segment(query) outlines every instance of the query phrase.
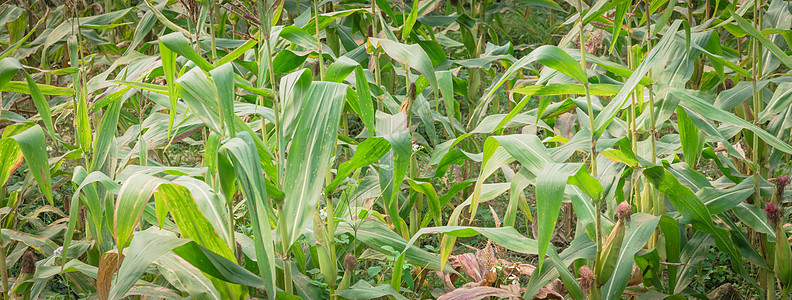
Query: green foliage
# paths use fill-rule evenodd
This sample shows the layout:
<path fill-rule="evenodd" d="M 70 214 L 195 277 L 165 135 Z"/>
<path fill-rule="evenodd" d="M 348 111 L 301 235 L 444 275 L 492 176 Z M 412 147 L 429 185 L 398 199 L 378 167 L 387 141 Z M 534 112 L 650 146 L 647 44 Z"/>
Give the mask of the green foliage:
<path fill-rule="evenodd" d="M 790 297 L 789 193 L 783 193 L 792 167 L 791 16 L 789 0 L 755 1 L 526 1 L 355 1 L 145 0 L 141 1 L 31 1 L 0 4 L 0 120 L 0 290 L 2 299 L 144 298 L 246 299 L 250 298 L 419 299 L 463 299 L 491 297 L 614 299 L 627 292 L 642 298 L 702 297 L 723 283 L 732 283 L 742 293 L 770 299 Z"/>

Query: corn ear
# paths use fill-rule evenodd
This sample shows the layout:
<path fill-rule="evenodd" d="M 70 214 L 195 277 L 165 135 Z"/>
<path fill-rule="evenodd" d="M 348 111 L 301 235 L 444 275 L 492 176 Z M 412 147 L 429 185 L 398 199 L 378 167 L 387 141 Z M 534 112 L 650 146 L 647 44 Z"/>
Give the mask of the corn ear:
<path fill-rule="evenodd" d="M 323 222 L 318 213 L 314 213 L 314 227 L 317 240 L 317 244 L 315 245 L 317 257 L 319 264 L 320 270 L 330 288 L 336 288 L 337 271 L 335 263 L 331 259 L 330 253 L 326 247 L 330 245 L 328 241 L 329 237 Z"/>
<path fill-rule="evenodd" d="M 324 276 L 327 283 L 330 287 L 335 288 L 336 284 L 337 274 L 335 268 L 335 264 L 331 261 L 329 253 L 324 245 L 318 244 L 317 243 L 316 248 L 318 256 L 319 265 L 322 275 Z"/>
<path fill-rule="evenodd" d="M 614 270 L 621 248 L 625 232 L 625 225 L 620 219 L 614 227 L 609 236 L 603 248 L 602 253 L 599 254 L 599 258 L 596 262 L 595 267 L 595 274 L 598 285 L 604 284 L 611 276 Z"/>
<path fill-rule="evenodd" d="M 790 284 L 792 279 L 792 250 L 790 249 L 790 245 L 782 226 L 776 226 L 775 261 L 775 273 L 779 280 L 786 290 Z"/>

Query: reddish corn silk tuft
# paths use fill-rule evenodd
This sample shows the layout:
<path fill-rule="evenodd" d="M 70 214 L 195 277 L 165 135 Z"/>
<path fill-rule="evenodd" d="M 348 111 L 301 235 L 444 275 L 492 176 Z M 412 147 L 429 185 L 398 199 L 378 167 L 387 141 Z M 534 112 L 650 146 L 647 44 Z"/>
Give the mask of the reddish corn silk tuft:
<path fill-rule="evenodd" d="M 33 251 L 27 251 L 23 254 L 22 258 L 21 269 L 20 275 L 25 274 L 27 274 L 31 276 L 36 272 L 36 256 Z"/>
<path fill-rule="evenodd" d="M 779 176 L 776 181 L 778 185 L 784 187 L 790 184 L 790 178 L 786 176 Z"/>
<path fill-rule="evenodd" d="M 776 179 L 777 196 L 779 201 L 782 201 L 784 191 L 786 186 L 790 184 L 790 178 L 786 176 L 781 176 Z"/>
<path fill-rule="evenodd" d="M 343 266 L 344 264 L 345 270 L 352 270 L 356 267 L 357 263 L 357 259 L 354 254 L 350 253 L 345 256 Z"/>
<path fill-rule="evenodd" d="M 773 202 L 768 202 L 764 210 L 768 219 L 774 227 L 779 225 L 778 224 L 780 223 L 784 213 L 782 208 L 781 208 L 776 204 Z"/>
<path fill-rule="evenodd" d="M 618 220 L 623 220 L 623 223 L 629 223 L 631 214 L 632 214 L 632 208 L 628 202 L 624 201 L 618 205 L 616 211 L 616 215 Z"/>
<path fill-rule="evenodd" d="M 594 280 L 594 274 L 592 270 L 587 266 L 583 266 L 579 268 L 578 272 L 581 276 L 580 281 L 580 286 L 584 293 L 585 293 L 593 286 Z"/>

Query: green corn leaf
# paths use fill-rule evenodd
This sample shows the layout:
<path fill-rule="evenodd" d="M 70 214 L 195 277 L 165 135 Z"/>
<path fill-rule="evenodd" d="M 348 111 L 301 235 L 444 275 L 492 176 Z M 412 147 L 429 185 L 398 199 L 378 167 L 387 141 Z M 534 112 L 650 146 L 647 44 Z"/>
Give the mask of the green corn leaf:
<path fill-rule="evenodd" d="M 75 90 L 70 88 L 56 86 L 38 83 L 37 86 L 40 91 L 43 95 L 62 96 L 75 96 Z M 27 82 L 17 81 L 8 82 L 0 88 L 0 91 L 6 92 L 10 92 L 28 94 L 32 93 L 30 88 Z"/>
<path fill-rule="evenodd" d="M 503 147 L 499 147 L 498 143 L 494 140 L 488 139 L 484 145 L 482 164 L 481 169 L 475 184 L 470 206 L 471 219 L 473 219 L 476 215 L 478 204 L 480 203 L 484 181 L 500 168 L 505 165 L 514 161 L 516 159 Z M 457 225 L 457 221 L 456 218 L 452 218 L 449 222 L 450 225 Z"/>
<path fill-rule="evenodd" d="M 369 89 L 369 84 L 362 67 L 359 65 L 355 67 L 355 85 L 358 102 L 358 106 L 360 110 L 360 117 L 364 124 L 369 135 L 370 136 L 376 136 L 376 123 L 374 102 Z"/>
<path fill-rule="evenodd" d="M 402 36 L 405 40 L 409 37 L 418 16 L 419 10 L 419 5 L 423 2 L 428 2 L 426 1 L 419 1 L 415 0 L 417 1 L 413 1 L 413 5 L 408 16 L 407 15 L 406 21 L 402 28 Z"/>
<path fill-rule="evenodd" d="M 634 256 L 647 242 L 656 228 L 660 218 L 652 215 L 641 213 L 631 215 L 631 220 L 626 228 L 626 232 L 614 268 L 613 274 L 600 290 L 602 299 L 618 299 L 618 295 L 622 294 L 632 273 Z"/>
<path fill-rule="evenodd" d="M 596 255 L 596 244 L 584 235 L 582 235 L 575 238 L 572 242 L 569 247 L 557 255 L 563 266 L 568 266 L 576 260 L 581 259 L 594 260 Z M 541 270 L 536 270 L 535 276 L 531 276 L 528 286 L 522 297 L 526 299 L 532 299 L 533 297 L 540 289 L 560 275 L 557 268 L 544 268 Z M 555 247 L 551 247 L 551 251 L 555 251 Z M 551 254 L 551 259 L 554 259 L 555 255 Z"/>
<path fill-rule="evenodd" d="M 91 163 L 90 171 L 100 171 L 110 172 L 109 168 L 105 168 L 112 143 L 116 130 L 121 109 L 123 105 L 123 94 L 127 92 L 130 88 L 122 88 L 117 92 L 107 96 L 111 100 L 109 107 L 105 109 L 103 117 L 100 122 L 95 142 L 94 148 L 96 152 Z"/>
<path fill-rule="evenodd" d="M 4 90 L 11 89 L 17 89 L 18 84 L 17 82 L 9 81 L 21 70 L 26 79 L 26 86 L 27 90 L 20 90 L 19 92 L 30 94 L 36 108 L 49 133 L 52 140 L 55 140 L 55 131 L 52 119 L 51 110 L 49 105 L 40 87 L 24 69 L 21 63 L 14 58 L 9 58 L 7 57 L 0 60 L 0 89 Z M 50 89 L 56 89 L 56 87 L 45 85 L 40 85 Z"/>
<path fill-rule="evenodd" d="M 340 83 L 350 74 L 354 71 L 356 72 L 356 68 L 361 66 L 358 62 L 346 56 L 342 56 L 334 62 L 328 66 L 324 74 L 324 81 Z"/>
<path fill-rule="evenodd" d="M 114 235 L 120 252 L 124 249 L 131 238 L 134 228 L 137 224 L 143 212 L 144 208 L 154 193 L 157 187 L 167 181 L 144 174 L 137 174 L 128 178 L 123 184 L 119 191 L 114 218 Z"/>
<path fill-rule="evenodd" d="M 512 92 L 529 96 L 541 96 L 573 94 L 585 94 L 585 90 L 583 84 L 550 84 L 546 85 L 531 85 L 513 89 Z M 613 96 L 617 94 L 621 88 L 621 85 L 611 84 L 589 84 L 589 91 L 591 95 L 606 96 Z"/>
<path fill-rule="evenodd" d="M 669 50 L 676 41 L 674 37 L 682 21 L 677 20 L 670 26 L 665 35 L 652 49 L 629 77 L 617 95 L 613 99 L 596 117 L 594 125 L 598 134 L 604 131 L 616 115 L 623 107 L 631 94 L 646 73 L 656 64 L 666 60 Z"/>
<path fill-rule="evenodd" d="M 425 182 L 418 182 L 414 180 L 408 178 L 407 180 L 411 188 L 415 191 L 422 194 L 426 195 L 430 214 L 434 220 L 435 224 L 438 226 L 442 226 L 443 223 L 442 218 L 441 203 L 438 195 L 431 183 Z"/>
<path fill-rule="evenodd" d="M 82 28 L 87 28 L 91 26 L 102 26 L 112 24 L 128 14 L 133 8 L 121 8 L 117 10 L 108 12 L 103 14 L 83 17 L 80 17 L 79 20 L 74 20 L 70 18 L 66 21 L 62 21 L 58 26 L 47 34 L 44 40 L 44 49 L 48 48 L 54 44 L 63 40 L 67 35 L 72 34 L 74 29 L 77 29 L 74 23 L 78 22 Z"/>
<path fill-rule="evenodd" d="M 307 58 L 307 55 L 302 55 L 286 49 L 281 51 L 273 58 L 274 74 L 278 74 L 291 71 L 301 66 Z"/>
<path fill-rule="evenodd" d="M 553 234 L 560 210 L 562 200 L 567 181 L 569 177 L 575 174 L 581 169 L 581 165 L 577 164 L 569 164 L 549 163 L 543 167 L 539 173 L 535 173 L 537 176 L 536 188 L 537 202 L 537 210 L 543 212 L 537 215 L 537 221 L 538 231 L 537 240 L 539 244 L 539 262 L 536 269 L 541 269 L 545 258 L 544 257 Z"/>
<path fill-rule="evenodd" d="M 682 105 L 689 109 L 693 110 L 710 119 L 740 127 L 751 131 L 764 141 L 774 147 L 778 150 L 787 153 L 792 154 L 792 146 L 782 141 L 776 136 L 771 134 L 757 126 L 746 121 L 740 118 L 735 115 L 720 109 L 711 104 L 715 101 L 710 102 L 706 100 L 709 96 L 704 93 L 694 91 L 675 89 L 677 88 L 666 88 L 660 93 L 669 93 L 681 99 Z"/>
<path fill-rule="evenodd" d="M 169 97 L 170 105 L 168 127 L 168 137 L 170 137 L 177 112 L 178 91 L 176 83 L 176 71 L 177 67 L 176 62 L 176 53 L 169 49 L 160 39 L 159 43 L 160 49 L 160 54 L 162 59 L 163 71 L 165 75 L 167 87 L 166 93 Z M 157 88 L 161 88 L 158 85 Z"/>
<path fill-rule="evenodd" d="M 199 269 L 194 267 L 177 255 L 172 253 L 166 253 L 153 261 L 158 271 L 167 281 L 178 289 L 185 292 L 194 298 L 198 298 L 217 299 L 222 297 L 209 279 Z"/>
<path fill-rule="evenodd" d="M 127 254 L 118 270 L 118 275 L 112 286 L 109 299 L 123 298 L 132 287 L 139 279 L 154 260 L 171 251 L 206 274 L 223 281 L 259 288 L 265 288 L 261 279 L 235 263 L 200 246 L 195 242 L 185 239 L 176 238 L 174 234 L 163 230 L 153 230 L 153 229 L 136 233 L 128 250 Z M 246 291 L 241 294 L 223 294 L 223 298 L 236 299 L 244 299 Z"/>
<path fill-rule="evenodd" d="M 680 255 L 680 262 L 679 277 L 675 283 L 673 293 L 679 293 L 692 282 L 697 271 L 697 266 L 698 262 L 705 258 L 707 253 L 714 243 L 714 239 L 709 235 L 703 232 L 697 231 L 690 240 L 688 240 Z"/>
<path fill-rule="evenodd" d="M 216 62 L 216 65 L 220 66 L 233 61 L 237 59 L 244 54 L 249 50 L 256 46 L 257 41 L 252 39 L 246 42 L 242 45 L 232 51 L 221 58 Z"/>
<path fill-rule="evenodd" d="M 184 176 L 173 179 L 173 183 L 188 189 L 200 212 L 212 226 L 214 230 L 226 243 L 229 247 L 233 246 L 233 233 L 228 222 L 228 218 L 226 210 L 226 201 L 206 183 L 200 180 L 191 177 Z"/>
<path fill-rule="evenodd" d="M 4 186 L 7 181 L 22 163 L 24 159 L 22 152 L 15 140 L 11 139 L 0 139 L 0 186 Z"/>
<path fill-rule="evenodd" d="M 224 240 L 215 232 L 214 228 L 199 209 L 189 190 L 184 187 L 172 184 L 164 184 L 159 186 L 155 194 L 156 199 L 165 203 L 177 226 L 182 237 L 193 240 L 203 248 L 216 254 L 222 258 L 231 261 L 235 260 L 234 252 Z M 222 293 L 228 295 L 237 295 L 244 294 L 244 290 L 241 286 L 235 285 L 227 285 L 213 277 L 209 278 L 215 283 L 215 287 Z M 157 213 L 166 208 L 164 207 L 157 207 Z"/>
<path fill-rule="evenodd" d="M 3 58 L 0 62 L 0 88 L 4 88 L 13 78 L 22 67 L 18 60 L 11 58 Z"/>
<path fill-rule="evenodd" d="M 298 27 L 294 26 L 288 26 L 283 28 L 280 32 L 279 36 L 297 45 L 306 49 L 315 49 L 318 43 L 315 37 L 310 33 Z"/>
<path fill-rule="evenodd" d="M 754 191 L 753 176 L 745 179 L 735 186 L 726 189 L 722 189 L 710 187 L 705 187 L 698 190 L 696 194 L 705 204 L 710 212 L 713 214 L 720 214 L 733 208 L 744 201 L 749 197 L 754 194 L 755 190 Z"/>
<path fill-rule="evenodd" d="M 91 152 L 92 148 L 92 139 L 93 139 L 90 120 L 88 114 L 87 102 L 85 88 L 83 84 L 82 75 L 83 72 L 77 72 L 72 75 L 72 80 L 75 88 L 74 95 L 74 118 L 75 130 L 77 134 L 77 141 L 84 152 Z M 76 37 L 72 37 L 68 43 L 70 55 L 70 63 L 72 67 L 79 67 L 79 57 L 80 47 L 77 43 Z"/>
<path fill-rule="evenodd" d="M 612 39 L 609 51 L 612 54 L 619 37 L 620 33 L 622 29 L 623 22 L 628 9 L 631 5 L 630 6 L 631 2 L 624 1 L 617 3 L 615 14 L 613 22 L 612 35 Z"/>
<path fill-rule="evenodd" d="M 446 115 L 449 119 L 450 123 L 454 124 L 456 121 L 456 102 L 454 98 L 454 93 L 453 76 L 450 71 L 440 71 L 436 72 L 438 83 L 443 100 Z M 452 139 L 456 134 L 451 134 Z"/>
<path fill-rule="evenodd" d="M 680 251 L 682 246 L 681 241 L 680 227 L 676 220 L 666 215 L 660 217 L 658 226 L 662 231 L 665 238 L 666 248 L 666 260 L 670 263 L 680 263 Z M 680 266 L 670 265 L 668 267 L 668 291 L 674 291 L 679 267 Z"/>
<path fill-rule="evenodd" d="M 182 75 L 176 82 L 179 88 L 178 95 L 182 98 L 189 108 L 191 112 L 199 118 L 204 124 L 217 133 L 222 135 L 224 131 L 220 123 L 219 97 L 217 87 L 209 79 L 204 72 L 199 69 L 195 68 Z"/>
<path fill-rule="evenodd" d="M 133 82 L 121 80 L 111 80 L 110 83 L 123 84 L 134 88 L 138 88 L 143 90 L 160 94 L 165 95 L 169 95 L 169 91 L 167 86 L 163 86 L 155 84 L 140 82 Z"/>
<path fill-rule="evenodd" d="M 400 112 L 394 115 L 390 115 L 382 113 L 377 116 L 377 130 L 378 134 L 388 140 L 391 145 L 391 151 L 383 157 L 380 161 L 379 183 L 383 193 L 383 197 L 385 201 L 386 211 L 396 225 L 400 228 L 402 222 L 398 214 L 398 196 L 401 185 L 407 172 L 411 150 L 411 137 L 407 128 L 406 113 Z"/>
<path fill-rule="evenodd" d="M 732 265 L 735 269 L 747 278 L 746 271 L 742 263 L 742 257 L 729 238 L 725 230 L 716 226 L 713 222 L 712 216 L 702 201 L 693 193 L 691 189 L 681 184 L 674 175 L 663 167 L 658 166 L 644 170 L 644 175 L 659 191 L 668 196 L 668 198 L 681 215 L 690 220 L 696 220 L 700 226 L 700 230 L 712 234 L 719 249 L 730 256 Z"/>
<path fill-rule="evenodd" d="M 27 34 L 17 41 L 12 45 L 4 50 L 5 51 L 0 52 L 0 60 L 7 58 L 10 55 L 14 53 L 37 31 L 35 30 L 30 30 Z M 49 10 L 43 17 L 40 17 L 38 22 L 32 28 L 38 28 L 46 20 L 49 15 Z"/>
<path fill-rule="evenodd" d="M 205 71 L 210 71 L 215 67 L 207 61 L 198 53 L 192 47 L 190 42 L 182 32 L 173 32 L 159 38 L 160 43 L 175 53 L 185 57 L 196 64 L 199 67 Z"/>
<path fill-rule="evenodd" d="M 583 24 L 587 24 L 597 17 L 602 15 L 606 12 L 612 9 L 623 2 L 623 0 L 617 1 L 599 0 L 592 6 L 584 16 Z"/>
<path fill-rule="evenodd" d="M 679 134 L 685 161 L 691 168 L 695 168 L 702 149 L 699 146 L 699 130 L 681 107 L 676 108 Z"/>
<path fill-rule="evenodd" d="M 102 226 L 102 221 L 103 215 L 101 209 L 101 205 L 97 190 L 94 183 L 101 183 L 106 190 L 113 193 L 118 193 L 122 186 L 102 172 L 97 171 L 87 174 L 83 167 L 79 166 L 74 169 L 72 181 L 76 187 L 73 195 L 71 199 L 71 209 L 79 209 L 80 204 L 84 204 L 91 216 L 91 220 L 86 220 L 86 227 L 94 232 L 98 232 Z M 67 258 L 67 253 L 69 249 L 79 214 L 70 214 L 63 245 L 63 256 Z M 98 239 L 99 248 L 104 249 L 104 239 Z M 84 189 L 85 197 L 80 197 Z"/>
<path fill-rule="evenodd" d="M 223 163 L 219 163 L 218 174 L 222 177 L 230 177 L 235 175 L 241 188 L 250 212 L 254 235 L 261 238 L 255 238 L 255 249 L 258 267 L 269 297 L 274 298 L 276 282 L 275 263 L 275 253 L 271 228 L 270 213 L 272 207 L 269 201 L 266 181 L 259 159 L 255 138 L 248 132 L 241 132 L 237 137 L 229 140 L 217 151 L 222 155 L 218 158 Z M 235 188 L 228 186 L 223 187 L 233 189 L 224 193 L 227 195 L 234 195 Z"/>
<path fill-rule="evenodd" d="M 233 121 L 235 117 L 234 112 L 234 98 L 235 94 L 234 89 L 234 75 L 232 64 L 224 64 L 210 71 L 214 83 L 218 93 L 218 98 L 219 102 L 218 106 L 220 109 L 219 113 L 220 119 L 220 129 L 225 133 L 226 128 L 228 131 L 228 136 L 233 138 L 236 135 L 235 126 L 233 126 Z"/>
<path fill-rule="evenodd" d="M 366 8 L 359 8 L 355 9 L 351 9 L 347 10 L 335 11 L 319 15 L 318 20 L 319 25 L 318 29 L 321 31 L 327 27 L 336 19 L 340 17 L 345 17 L 350 15 L 354 13 L 363 12 L 367 12 Z M 301 27 L 310 35 L 315 35 L 317 28 L 316 22 L 317 18 L 313 17 L 305 26 Z"/>
<path fill-rule="evenodd" d="M 336 295 L 340 296 L 346 299 L 355 300 L 360 300 L 375 299 L 389 296 L 397 300 L 408 300 L 408 299 L 392 288 L 391 285 L 384 284 L 376 286 L 372 286 L 366 281 L 361 279 L 354 285 L 347 289 L 337 291 Z"/>
<path fill-rule="evenodd" d="M 339 165 L 335 179 L 325 187 L 324 191 L 326 195 L 330 195 L 335 191 L 336 187 L 344 181 L 351 174 L 356 170 L 369 165 L 377 161 L 385 155 L 390 149 L 390 143 L 384 137 L 371 137 L 358 144 L 355 152 L 351 159 Z"/>
<path fill-rule="evenodd" d="M 438 91 L 438 85 L 433 66 L 431 60 L 424 50 L 417 44 L 408 45 L 385 39 L 368 38 L 368 43 L 375 48 L 382 48 L 388 56 L 402 64 L 410 67 L 416 70 L 424 76 L 435 91 Z"/>
<path fill-rule="evenodd" d="M 145 13 L 136 26 L 134 32 L 134 36 L 130 44 L 124 54 L 127 55 L 134 51 L 137 47 L 143 40 L 151 31 L 157 20 L 157 14 L 161 14 L 161 12 L 168 3 L 164 1 L 153 7 L 149 6 L 149 10 Z M 149 4 L 148 2 L 145 4 Z"/>
<path fill-rule="evenodd" d="M 9 137 L 15 141 L 24 157 L 30 171 L 38 184 L 41 191 L 52 206 L 53 202 L 52 185 L 52 181 L 47 157 L 46 140 L 43 129 L 38 125 L 34 125 L 26 130 Z"/>
<path fill-rule="evenodd" d="M 149 10 L 154 13 L 157 19 L 164 25 L 175 32 L 179 32 L 185 36 L 190 35 L 189 31 L 180 27 L 171 21 L 151 4 L 148 0 L 142 1 L 148 6 Z"/>
<path fill-rule="evenodd" d="M 313 82 L 305 95 L 299 117 L 295 119 L 295 132 L 289 148 L 285 164 L 285 172 L 283 180 L 283 189 L 287 192 L 285 202 L 281 216 L 287 218 L 287 244 L 291 245 L 306 228 L 310 228 L 313 213 L 316 209 L 325 176 L 330 165 L 338 132 L 340 119 L 346 92 L 345 86 L 339 84 L 324 82 Z"/>
<path fill-rule="evenodd" d="M 387 247 L 395 251 L 404 252 L 405 260 L 413 265 L 425 267 L 431 270 L 440 270 L 440 260 L 438 255 L 427 252 L 419 247 L 412 245 L 408 246 L 408 241 L 405 240 L 385 225 L 377 221 L 368 220 L 364 222 L 355 221 L 353 222 L 342 222 L 337 228 L 337 233 L 346 233 L 355 234 L 358 240 L 375 250 L 382 253 L 391 254 Z M 445 266 L 443 270 L 451 272 L 450 266 Z"/>
<path fill-rule="evenodd" d="M 766 218 L 764 211 L 760 207 L 745 203 L 741 203 L 733 208 L 735 214 L 744 224 L 749 226 L 758 232 L 767 234 L 769 238 L 775 239 L 775 231 Z"/>
<path fill-rule="evenodd" d="M 741 28 L 750 35 L 761 43 L 763 47 L 767 49 L 781 61 L 785 65 L 789 68 L 792 68 L 792 59 L 772 41 L 766 37 L 761 33 L 746 20 L 744 19 L 738 14 L 733 11 L 730 11 L 732 17 L 739 26 Z"/>
<path fill-rule="evenodd" d="M 584 178 L 588 175 L 581 171 L 582 164 L 567 164 L 554 162 L 549 153 L 536 136 L 532 135 L 510 135 L 506 136 L 491 137 L 495 140 L 526 168 L 537 177 L 536 187 L 537 201 L 537 207 L 543 213 L 537 216 L 538 234 L 537 238 L 539 254 L 539 262 L 537 268 L 541 270 L 545 254 L 555 227 L 567 181 L 583 188 L 590 197 L 597 199 L 601 196 L 602 188 L 596 180 Z M 570 179 L 571 176 L 580 177 Z"/>

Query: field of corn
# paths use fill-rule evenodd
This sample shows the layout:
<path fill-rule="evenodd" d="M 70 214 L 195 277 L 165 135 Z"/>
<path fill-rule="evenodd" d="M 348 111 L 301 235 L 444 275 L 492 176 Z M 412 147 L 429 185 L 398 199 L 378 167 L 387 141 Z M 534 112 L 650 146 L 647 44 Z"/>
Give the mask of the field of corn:
<path fill-rule="evenodd" d="M 323 0 L 11 0 L 0 3 L 0 299 L 750 299 L 788 299 L 792 296 L 791 195 L 785 192 L 792 169 L 792 4 L 789 0 Z"/>

